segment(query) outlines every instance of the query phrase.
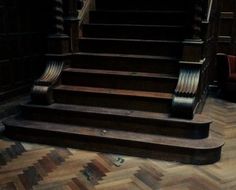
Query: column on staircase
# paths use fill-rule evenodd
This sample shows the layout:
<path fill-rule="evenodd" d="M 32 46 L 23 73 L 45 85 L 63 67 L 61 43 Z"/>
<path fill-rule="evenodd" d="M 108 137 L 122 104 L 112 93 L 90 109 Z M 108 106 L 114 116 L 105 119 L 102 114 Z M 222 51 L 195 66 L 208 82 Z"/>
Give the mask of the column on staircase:
<path fill-rule="evenodd" d="M 64 19 L 63 14 L 64 16 L 63 5 L 63 0 L 51 0 L 50 4 L 52 9 L 51 22 L 51 28 L 49 29 L 49 33 L 47 38 L 48 40 L 48 47 L 46 57 L 47 62 L 45 71 L 39 79 L 35 81 L 31 94 L 32 100 L 35 104 L 50 104 L 53 102 L 52 89 L 53 86 L 58 83 L 58 80 L 65 63 L 67 55 L 70 51 L 69 36 L 65 34 L 64 25 Z"/>
<path fill-rule="evenodd" d="M 202 24 L 204 12 L 203 10 L 204 0 L 195 0 L 194 3 L 193 16 L 191 28 L 191 32 L 189 34 L 189 38 L 183 41 L 183 52 L 182 59 L 180 62 L 180 69 L 179 80 L 175 91 L 175 95 L 173 99 L 172 106 L 172 116 L 175 117 L 189 118 L 193 118 L 195 111 L 196 113 L 196 108 L 200 100 L 199 98 L 201 93 L 200 88 L 201 79 L 204 66 L 206 63 L 205 58 L 203 55 L 203 48 L 204 42 L 202 39 Z"/>

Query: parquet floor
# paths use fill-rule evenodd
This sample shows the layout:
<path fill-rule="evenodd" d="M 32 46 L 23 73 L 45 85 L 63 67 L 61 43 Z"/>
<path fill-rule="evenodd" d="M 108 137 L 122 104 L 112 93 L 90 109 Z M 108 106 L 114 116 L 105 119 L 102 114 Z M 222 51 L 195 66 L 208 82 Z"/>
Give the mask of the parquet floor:
<path fill-rule="evenodd" d="M 89 152 L 66 148 L 62 148 L 10 141 L 8 140 L 0 139 L 0 190 L 28 190 L 32 189 L 37 190 L 160 190 L 236 190 L 236 104 L 212 98 L 208 98 L 204 112 L 210 116 L 214 121 L 212 127 L 212 131 L 224 137 L 226 143 L 223 149 L 222 160 L 214 165 L 202 166 L 197 166 L 185 165 L 177 163 L 131 157 L 116 155 L 103 154 L 94 152 Z"/>

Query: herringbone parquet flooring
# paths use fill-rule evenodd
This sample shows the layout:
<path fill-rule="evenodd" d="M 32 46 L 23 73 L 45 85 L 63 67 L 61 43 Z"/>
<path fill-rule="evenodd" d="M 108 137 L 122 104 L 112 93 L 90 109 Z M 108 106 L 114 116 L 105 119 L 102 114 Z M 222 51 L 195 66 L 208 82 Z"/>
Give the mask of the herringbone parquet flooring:
<path fill-rule="evenodd" d="M 130 190 L 225 190 L 236 190 L 236 104 L 212 98 L 208 98 L 204 112 L 210 116 L 214 121 L 212 127 L 212 131 L 217 134 L 224 137 L 226 143 L 224 147 L 221 161 L 213 165 L 203 166 L 197 166 L 185 165 L 177 163 L 131 157 L 90 152 L 72 149 L 38 145 L 27 143 L 16 142 L 0 139 L 0 190 L 28 190 L 32 189 L 37 190 Z"/>

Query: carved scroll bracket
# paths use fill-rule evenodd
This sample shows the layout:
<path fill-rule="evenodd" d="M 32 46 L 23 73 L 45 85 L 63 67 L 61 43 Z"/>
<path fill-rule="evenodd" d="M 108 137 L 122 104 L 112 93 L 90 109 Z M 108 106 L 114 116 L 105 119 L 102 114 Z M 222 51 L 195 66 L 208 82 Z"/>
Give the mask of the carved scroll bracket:
<path fill-rule="evenodd" d="M 171 115 L 174 117 L 188 118 L 189 119 L 193 118 L 194 112 L 196 105 L 197 101 L 196 94 L 197 96 L 199 86 L 201 73 L 201 69 L 199 68 L 194 68 L 186 66 L 187 67 L 183 67 L 180 71 L 180 74 L 174 97 L 172 102 L 172 106 Z"/>
<path fill-rule="evenodd" d="M 52 88 L 56 85 L 59 80 L 60 76 L 64 66 L 64 62 L 62 61 L 49 61 L 45 70 L 45 71 L 41 77 L 37 80 L 37 82 L 36 80 L 31 93 L 31 97 L 33 102 L 39 104 L 49 104 L 53 103 Z"/>

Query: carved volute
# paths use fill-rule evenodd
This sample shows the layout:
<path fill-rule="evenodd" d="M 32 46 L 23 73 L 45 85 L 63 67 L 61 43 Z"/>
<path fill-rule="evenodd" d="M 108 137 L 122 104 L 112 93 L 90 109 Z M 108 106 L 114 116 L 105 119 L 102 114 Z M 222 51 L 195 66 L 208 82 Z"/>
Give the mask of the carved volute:
<path fill-rule="evenodd" d="M 183 66 L 180 71 L 180 74 L 177 86 L 175 90 L 175 95 L 172 104 L 172 116 L 177 117 L 189 118 L 193 118 L 195 106 L 197 102 L 197 98 L 196 96 L 198 92 L 199 86 L 200 76 L 201 72 L 200 69 L 196 68 L 192 68 L 191 66 Z"/>

